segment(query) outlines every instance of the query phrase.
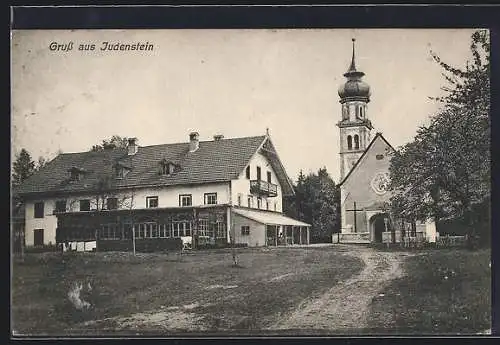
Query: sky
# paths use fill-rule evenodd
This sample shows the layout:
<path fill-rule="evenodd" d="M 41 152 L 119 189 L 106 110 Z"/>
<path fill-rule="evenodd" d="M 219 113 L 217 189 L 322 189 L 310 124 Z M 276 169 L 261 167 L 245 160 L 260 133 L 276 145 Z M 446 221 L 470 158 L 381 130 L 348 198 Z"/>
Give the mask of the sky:
<path fill-rule="evenodd" d="M 470 57 L 471 29 L 301 29 L 193 30 L 20 30 L 11 32 L 11 139 L 13 156 L 25 147 L 35 160 L 40 156 L 53 160 L 59 150 L 65 153 L 87 151 L 94 145 L 113 135 L 138 138 L 139 146 L 188 141 L 189 132 L 200 132 L 200 140 L 212 140 L 213 135 L 222 134 L 227 138 L 264 135 L 267 128 L 288 175 L 295 181 L 301 169 L 307 174 L 325 166 L 336 183 L 339 177 L 339 130 L 336 124 L 341 118 L 338 88 L 346 80 L 343 75 L 349 67 L 352 51 L 352 38 L 356 39 L 356 67 L 365 73 L 364 81 L 370 85 L 372 94 L 366 115 L 374 126 L 372 133 L 381 132 L 395 148 L 412 140 L 419 126 L 428 124 L 430 116 L 437 112 L 440 106 L 428 97 L 442 95 L 441 87 L 446 84 L 441 67 L 431 58 L 430 50 L 435 51 L 446 63 L 462 68 Z M 102 42 L 133 44 L 137 42 L 153 44 L 153 51 L 101 51 Z M 52 42 L 59 44 L 74 42 L 72 51 L 54 51 L 49 48 Z M 78 44 L 95 44 L 95 51 L 78 51 Z"/>

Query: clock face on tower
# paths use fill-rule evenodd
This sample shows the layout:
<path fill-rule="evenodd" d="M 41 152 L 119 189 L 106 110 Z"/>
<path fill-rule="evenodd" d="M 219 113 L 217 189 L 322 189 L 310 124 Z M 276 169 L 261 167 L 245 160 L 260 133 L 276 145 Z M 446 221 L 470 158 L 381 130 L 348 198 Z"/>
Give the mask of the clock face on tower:
<path fill-rule="evenodd" d="M 371 182 L 371 186 L 375 193 L 382 195 L 386 193 L 389 185 L 390 180 L 389 179 L 389 173 L 387 172 L 378 172 L 373 178 Z"/>

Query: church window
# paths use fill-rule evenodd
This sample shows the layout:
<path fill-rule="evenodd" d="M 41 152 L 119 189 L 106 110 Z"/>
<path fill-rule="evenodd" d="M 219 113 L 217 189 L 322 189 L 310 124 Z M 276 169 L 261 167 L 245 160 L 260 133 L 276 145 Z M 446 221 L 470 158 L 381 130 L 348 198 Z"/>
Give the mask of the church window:
<path fill-rule="evenodd" d="M 360 116 L 360 107 L 358 106 L 355 107 L 356 111 L 356 117 L 359 118 Z"/>
<path fill-rule="evenodd" d="M 359 136 L 357 135 L 355 135 L 354 138 L 355 149 L 359 149 Z"/>
<path fill-rule="evenodd" d="M 342 109 L 342 116 L 343 120 L 347 120 L 348 118 L 348 114 L 347 107 L 344 106 Z"/>
<path fill-rule="evenodd" d="M 351 150 L 352 148 L 352 137 L 353 136 L 349 135 L 347 137 L 347 142 L 348 150 Z"/>
<path fill-rule="evenodd" d="M 363 118 L 363 108 L 361 105 L 360 110 L 360 118 Z"/>

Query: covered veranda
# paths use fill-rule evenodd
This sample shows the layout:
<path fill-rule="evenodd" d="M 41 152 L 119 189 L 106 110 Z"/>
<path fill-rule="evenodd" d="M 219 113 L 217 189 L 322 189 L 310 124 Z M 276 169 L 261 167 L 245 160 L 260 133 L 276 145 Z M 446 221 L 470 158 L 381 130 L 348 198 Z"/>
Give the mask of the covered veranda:
<path fill-rule="evenodd" d="M 265 237 L 267 246 L 292 245 L 308 245 L 310 237 L 310 229 L 311 225 L 283 215 L 283 214 L 275 212 L 250 210 L 244 209 L 235 209 L 234 212 L 238 214 L 262 224 L 265 226 Z"/>

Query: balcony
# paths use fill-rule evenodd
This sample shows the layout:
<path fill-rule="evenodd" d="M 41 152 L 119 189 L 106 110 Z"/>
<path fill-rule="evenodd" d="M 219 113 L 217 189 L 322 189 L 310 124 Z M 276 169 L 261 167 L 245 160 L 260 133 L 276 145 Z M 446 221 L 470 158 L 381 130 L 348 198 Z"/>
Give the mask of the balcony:
<path fill-rule="evenodd" d="M 270 183 L 263 180 L 251 180 L 250 183 L 250 193 L 260 195 L 262 196 L 273 197 L 277 196 L 277 185 L 275 184 Z"/>

